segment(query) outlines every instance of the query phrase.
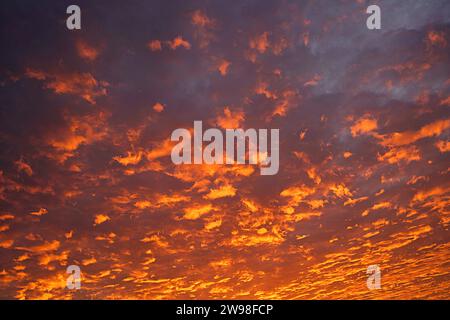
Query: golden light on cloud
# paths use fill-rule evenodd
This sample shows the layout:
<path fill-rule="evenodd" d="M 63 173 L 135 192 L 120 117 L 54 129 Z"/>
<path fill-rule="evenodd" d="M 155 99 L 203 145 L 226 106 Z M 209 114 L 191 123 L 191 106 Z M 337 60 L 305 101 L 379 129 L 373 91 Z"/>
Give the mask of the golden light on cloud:
<path fill-rule="evenodd" d="M 216 121 L 217 125 L 224 129 L 229 129 L 240 128 L 242 124 L 245 119 L 245 115 L 243 111 L 238 110 L 234 111 L 231 110 L 229 106 L 225 106 L 223 110 L 223 114 L 219 114 L 216 119 Z"/>
<path fill-rule="evenodd" d="M 221 60 L 218 66 L 219 73 L 223 76 L 227 75 L 229 71 L 229 68 L 231 64 L 232 63 L 226 60 Z"/>
<path fill-rule="evenodd" d="M 195 220 L 201 217 L 206 214 L 210 213 L 214 208 L 212 204 L 205 204 L 203 205 L 199 205 L 192 207 L 191 207 L 184 209 L 184 214 L 183 218 L 186 219 L 191 220 Z"/>
<path fill-rule="evenodd" d="M 365 116 L 365 117 L 359 119 L 351 126 L 350 131 L 353 137 L 363 134 L 366 134 L 371 132 L 377 129 L 378 128 L 377 121 L 377 120 L 369 116 Z"/>
<path fill-rule="evenodd" d="M 237 194 L 236 193 L 237 190 L 231 185 L 225 185 L 215 189 L 210 189 L 210 192 L 204 196 L 205 199 L 209 199 L 212 200 L 225 197 L 232 197 Z"/>
<path fill-rule="evenodd" d="M 160 40 L 152 40 L 147 44 L 148 48 L 152 51 L 161 51 L 162 49 L 162 44 Z"/>
<path fill-rule="evenodd" d="M 64 10 L 54 10 L 53 4 L 8 2 L 8 15 L 2 15 L 8 34 L 2 44 L 0 142 L 0 299 L 227 299 L 448 299 L 450 290 L 449 265 L 450 239 L 449 121 L 449 28 L 445 0 L 423 1 L 412 7 L 400 1 L 378 3 L 384 12 L 403 12 L 402 18 L 383 14 L 381 30 L 369 30 L 364 22 L 366 1 L 312 2 L 270 0 L 263 2 L 228 3 L 215 1 L 182 3 L 179 7 L 165 2 L 130 4 L 126 10 L 117 2 L 79 5 L 83 11 L 81 29 L 67 30 Z M 209 128 L 226 142 L 227 129 L 254 129 L 258 138 L 245 140 L 245 163 L 174 163 L 172 133 L 183 127 L 192 136 L 186 152 L 192 159 L 214 141 L 202 139 Z M 381 289 L 367 287 L 367 269 L 375 264 L 381 269 Z M 67 288 L 69 266 L 81 268 L 81 291 Z M 261 175 L 261 167 L 278 162 L 276 175 Z M 264 141 L 264 129 L 279 133 L 278 139 Z M 228 143 L 236 148 L 226 161 L 238 154 L 239 138 Z M 201 135 L 194 136 L 194 123 L 202 122 Z M 44 26 L 39 12 L 46 11 Z"/>
<path fill-rule="evenodd" d="M 44 208 L 40 208 L 40 209 L 36 211 L 30 212 L 30 214 L 36 216 L 40 216 L 44 215 L 48 213 L 48 210 Z"/>
<path fill-rule="evenodd" d="M 108 215 L 104 214 L 98 214 L 96 215 L 95 216 L 94 221 L 94 225 L 98 225 L 103 223 L 111 219 L 110 218 Z"/>
<path fill-rule="evenodd" d="M 181 36 L 176 36 L 172 41 L 168 41 L 168 44 L 171 49 L 174 50 L 180 47 L 184 48 L 185 49 L 189 49 L 191 48 L 191 44 Z"/>
<path fill-rule="evenodd" d="M 76 42 L 76 46 L 78 54 L 81 58 L 91 61 L 96 60 L 100 53 L 99 50 L 89 45 L 84 41 L 80 40 Z"/>
<path fill-rule="evenodd" d="M 163 109 L 165 108 L 164 105 L 158 102 L 153 105 L 153 110 L 159 113 L 165 110 Z"/>

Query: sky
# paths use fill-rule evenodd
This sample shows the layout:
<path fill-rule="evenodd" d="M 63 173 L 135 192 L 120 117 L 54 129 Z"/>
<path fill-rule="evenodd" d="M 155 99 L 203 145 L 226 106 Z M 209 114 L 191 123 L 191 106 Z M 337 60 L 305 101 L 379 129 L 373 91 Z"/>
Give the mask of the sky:
<path fill-rule="evenodd" d="M 353 0 L 327 1 L 177 1 L 27 1 L 1 1 L 0 130 L 0 299 L 450 299 L 449 179 L 450 123 L 450 2 L 444 0 L 426 1 L 375 1 Z M 170 134 L 177 128 L 192 129 L 194 120 L 202 121 L 205 128 L 280 129 L 280 167 L 277 175 L 262 176 L 257 165 L 172 164 Z M 66 29 L 66 8 L 73 3 L 81 7 L 81 30 Z M 372 3 L 381 7 L 381 30 L 368 30 L 366 8 Z M 81 267 L 81 289 L 68 289 L 66 268 L 72 264 Z M 372 264 L 381 269 L 381 289 L 368 290 L 366 270 Z"/>

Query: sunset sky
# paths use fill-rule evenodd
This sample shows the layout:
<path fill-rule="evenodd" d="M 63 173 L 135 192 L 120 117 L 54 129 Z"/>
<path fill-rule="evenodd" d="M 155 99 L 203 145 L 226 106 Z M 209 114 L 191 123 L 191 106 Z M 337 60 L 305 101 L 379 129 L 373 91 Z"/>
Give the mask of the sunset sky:
<path fill-rule="evenodd" d="M 450 299 L 450 2 L 409 0 L 269 1 L 137 1 L 36 1 L 1 1 L 0 131 L 0 299 Z M 174 165 L 171 160 L 171 132 L 178 128 L 192 129 L 194 120 L 201 120 L 205 128 L 278 128 L 280 132 L 280 167 L 277 175 L 263 176 L 257 165 Z M 81 30 L 66 29 L 66 8 L 73 3 L 81 7 Z M 368 30 L 366 7 L 372 3 L 381 6 L 381 30 Z M 366 270 L 372 264 L 380 266 L 383 286 L 378 290 L 368 290 Z M 67 266 L 78 265 L 82 273 L 81 290 L 66 289 Z"/>

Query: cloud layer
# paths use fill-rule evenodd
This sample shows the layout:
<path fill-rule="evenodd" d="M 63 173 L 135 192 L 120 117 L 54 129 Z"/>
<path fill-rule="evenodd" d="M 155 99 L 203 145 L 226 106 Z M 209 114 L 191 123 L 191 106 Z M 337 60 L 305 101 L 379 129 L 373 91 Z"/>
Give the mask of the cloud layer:
<path fill-rule="evenodd" d="M 241 1 L 231 4 L 206 1 L 134 1 L 126 6 L 119 0 L 106 4 L 78 1 L 82 11 L 82 30 L 69 32 L 65 27 L 67 1 L 42 1 L 25 5 L 11 2 L 1 4 L 2 38 L 0 145 L 0 298 L 40 299 L 99 298 L 103 299 L 254 298 L 295 299 L 366 298 L 370 299 L 449 298 L 449 173 L 450 81 L 449 77 L 450 5 L 447 1 L 377 1 L 382 9 L 382 30 L 372 31 L 366 28 L 365 0 L 345 1 Z M 205 127 L 280 128 L 280 170 L 277 176 L 261 176 L 256 165 L 172 165 L 170 133 L 177 128 L 191 128 L 194 120 L 202 120 Z M 82 291 L 66 290 L 66 267 L 73 264 L 82 267 Z M 366 286 L 366 268 L 377 263 L 382 271 L 382 290 L 369 291 Z"/>

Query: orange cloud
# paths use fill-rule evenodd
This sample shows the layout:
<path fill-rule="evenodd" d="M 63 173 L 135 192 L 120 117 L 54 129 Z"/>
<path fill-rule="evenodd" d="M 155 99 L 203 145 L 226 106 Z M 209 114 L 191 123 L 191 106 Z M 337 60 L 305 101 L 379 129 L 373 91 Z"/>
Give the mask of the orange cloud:
<path fill-rule="evenodd" d="M 99 50 L 89 45 L 84 41 L 80 40 L 76 42 L 76 47 L 78 55 L 82 58 L 86 60 L 93 61 L 98 57 L 100 53 Z"/>
<path fill-rule="evenodd" d="M 243 199 L 242 202 L 251 212 L 256 212 L 258 211 L 258 207 L 256 203 L 254 201 L 247 199 Z"/>
<path fill-rule="evenodd" d="M 215 199 L 227 197 L 231 197 L 235 196 L 237 190 L 231 185 L 225 185 L 215 189 L 211 189 L 210 192 L 206 195 L 203 197 L 206 199 L 214 200 Z"/>
<path fill-rule="evenodd" d="M 228 61 L 223 59 L 219 62 L 218 69 L 219 73 L 223 76 L 227 75 L 229 67 L 232 64 Z"/>
<path fill-rule="evenodd" d="M 366 134 L 375 130 L 378 128 L 377 121 L 377 120 L 367 115 L 359 119 L 351 126 L 350 130 L 353 137 L 355 137 L 362 134 Z"/>
<path fill-rule="evenodd" d="M 49 251 L 53 251 L 57 250 L 60 246 L 60 242 L 56 240 L 54 240 L 50 242 L 46 242 L 40 245 L 33 246 L 29 247 L 16 247 L 16 249 L 30 252 L 35 253 L 43 253 Z"/>
<path fill-rule="evenodd" d="M 242 127 L 242 123 L 245 119 L 245 115 L 243 111 L 234 111 L 232 112 L 228 106 L 226 106 L 223 111 L 223 115 L 219 115 L 216 119 L 216 124 L 222 128 L 225 129 L 233 129 L 240 128 Z"/>
<path fill-rule="evenodd" d="M 89 73 L 82 73 L 80 74 L 74 74 L 63 76 L 56 76 L 55 80 L 50 81 L 46 86 L 48 88 L 53 89 L 55 93 L 60 94 L 71 94 L 78 95 L 91 104 L 95 104 L 95 98 L 106 95 L 107 93 L 106 87 L 109 85 L 105 82 L 99 82 Z"/>
<path fill-rule="evenodd" d="M 284 238 L 279 235 L 276 235 L 267 233 L 262 235 L 237 235 L 233 236 L 231 240 L 227 243 L 223 243 L 235 247 L 255 246 L 264 245 L 269 245 L 274 246 L 279 244 L 283 242 Z"/>
<path fill-rule="evenodd" d="M 19 161 L 18 159 L 15 163 L 19 172 L 25 172 L 28 176 L 32 176 L 33 175 L 33 171 L 30 165 L 26 163 L 21 159 Z"/>
<path fill-rule="evenodd" d="M 254 49 L 260 53 L 264 53 L 267 49 L 269 47 L 269 43 L 268 36 L 269 36 L 268 32 L 265 32 L 261 34 L 252 38 L 249 43 L 250 48 Z"/>
<path fill-rule="evenodd" d="M 410 144 L 415 142 L 421 139 L 429 137 L 438 136 L 450 127 L 450 119 L 443 120 L 438 120 L 434 122 L 424 126 L 417 131 L 413 131 L 397 132 L 377 137 L 381 139 L 381 144 L 384 146 L 400 146 Z"/>
<path fill-rule="evenodd" d="M 0 248 L 8 249 L 8 248 L 12 247 L 13 243 L 14 245 L 14 240 L 2 240 L 4 241 L 0 241 Z"/>
<path fill-rule="evenodd" d="M 286 38 L 282 37 L 277 41 L 275 41 L 273 45 L 272 52 L 276 55 L 281 55 L 286 48 L 288 48 L 289 44 L 288 40 Z"/>
<path fill-rule="evenodd" d="M 336 184 L 330 187 L 330 191 L 332 191 L 336 196 L 340 198 L 345 197 L 352 197 L 353 195 L 351 191 L 342 183 L 338 184 Z"/>
<path fill-rule="evenodd" d="M 356 204 L 360 202 L 362 202 L 368 199 L 370 199 L 366 196 L 358 198 L 354 199 L 351 199 L 351 198 L 347 200 L 344 202 L 344 206 L 351 205 L 349 206 L 354 206 Z"/>
<path fill-rule="evenodd" d="M 174 144 L 170 139 L 166 139 L 161 142 L 149 151 L 147 152 L 146 156 L 149 161 L 150 161 L 163 157 L 170 155 L 172 148 Z"/>
<path fill-rule="evenodd" d="M 180 202 L 185 202 L 190 200 L 190 197 L 184 195 L 176 194 L 172 194 L 168 195 L 164 194 L 160 194 L 156 196 L 156 202 L 158 206 L 162 206 L 163 205 L 167 206 L 171 206 Z"/>
<path fill-rule="evenodd" d="M 444 47 L 444 49 L 447 45 L 447 40 L 446 40 L 443 32 L 433 31 L 429 31 L 427 35 L 427 39 L 429 43 L 429 44 Z"/>
<path fill-rule="evenodd" d="M 439 196 L 446 194 L 450 192 L 450 188 L 438 186 L 430 189 L 418 191 L 414 196 L 412 200 L 413 202 L 422 201 L 423 201 L 430 197 Z"/>
<path fill-rule="evenodd" d="M 47 139 L 47 143 L 62 153 L 61 157 L 55 157 L 58 161 L 63 162 L 69 157 L 73 156 L 73 151 L 77 150 L 80 145 L 87 144 L 102 140 L 107 134 L 108 128 L 107 130 L 106 122 L 107 114 L 100 112 L 94 114 L 80 117 L 67 114 L 64 115 L 65 119 L 68 123 L 68 127 Z M 50 154 L 46 156 L 53 157 L 56 155 Z"/>
<path fill-rule="evenodd" d="M 191 220 L 195 220 L 209 213 L 216 209 L 210 204 L 206 204 L 204 205 L 199 205 L 191 207 L 189 207 L 184 209 L 184 214 L 183 218 L 186 219 Z"/>
<path fill-rule="evenodd" d="M 214 25 L 214 20 L 208 17 L 204 12 L 200 10 L 195 10 L 197 11 L 194 11 L 191 17 L 191 20 L 192 24 L 203 27 L 210 27 Z"/>
<path fill-rule="evenodd" d="M 303 43 L 305 46 L 306 48 L 309 44 L 310 40 L 309 32 L 305 32 L 304 34 L 303 32 Z"/>
<path fill-rule="evenodd" d="M 95 257 L 91 257 L 93 258 L 83 259 L 82 261 L 82 265 L 85 266 L 86 266 L 96 263 L 97 261 Z"/>
<path fill-rule="evenodd" d="M 295 214 L 295 221 L 308 220 L 309 220 L 315 217 L 319 217 L 323 214 L 320 212 L 300 212 Z"/>
<path fill-rule="evenodd" d="M 43 71 L 30 68 L 27 68 L 25 72 L 25 76 L 31 79 L 41 80 L 41 81 L 46 79 L 47 78 L 47 74 L 44 72 Z"/>
<path fill-rule="evenodd" d="M 12 74 L 17 66 L 7 68 L 3 85 L 7 103 L 12 102 L 0 133 L 0 139 L 5 146 L 0 173 L 0 200 L 5 208 L 0 211 L 0 290 L 5 298 L 36 299 L 194 299 L 448 299 L 448 255 L 450 243 L 444 235 L 450 225 L 447 157 L 450 147 L 445 108 L 450 105 L 444 45 L 448 49 L 448 30 L 428 32 L 431 24 L 412 32 L 401 30 L 387 34 L 387 53 L 366 64 L 371 51 L 350 34 L 348 46 L 356 45 L 362 54 L 348 55 L 346 71 L 324 75 L 310 71 L 320 64 L 324 70 L 334 70 L 336 61 L 322 59 L 340 51 L 334 46 L 309 47 L 337 35 L 333 28 L 340 29 L 355 17 L 349 14 L 317 19 L 315 10 L 304 10 L 303 6 L 290 1 L 287 5 L 270 5 L 264 9 L 277 7 L 276 22 L 271 29 L 264 29 L 264 14 L 254 14 L 235 29 L 229 31 L 230 17 L 215 5 L 175 12 L 166 31 L 182 30 L 165 38 L 130 39 L 129 46 L 148 54 L 133 56 L 134 62 L 121 64 L 121 75 L 101 72 L 115 83 L 109 87 L 96 72 L 105 69 L 102 46 L 73 42 L 74 66 L 54 56 L 35 62 L 54 69 L 27 69 L 24 80 Z M 173 165 L 169 157 L 174 143 L 169 140 L 171 130 L 199 118 L 216 128 L 279 127 L 285 139 L 280 153 L 284 171 L 273 178 L 261 177 L 253 165 Z M 83 269 L 82 290 L 66 290 L 66 266 L 78 263 Z M 365 267 L 381 262 L 383 290 L 367 290 Z M 33 119 L 26 102 L 36 102 L 41 110 Z M 342 102 L 337 113 L 325 105 L 335 97 Z M 203 101 L 193 112 L 177 112 L 178 107 L 194 104 Z M 123 44 L 104 37 L 113 53 Z M 156 63 L 164 63 L 174 68 L 150 68 Z M 156 85 L 144 91 L 143 79 Z M 396 42 L 404 31 L 410 41 Z M 22 55 L 13 61 L 35 61 Z M 108 60 L 124 58 L 108 52 Z M 296 69 L 299 59 L 309 64 Z M 185 56 L 175 50 L 194 50 Z M 405 87 L 401 83 L 422 79 Z M 354 8 L 365 9 L 363 0 Z M 64 217 L 79 213 L 75 220 Z M 139 72 L 130 72 L 139 64 Z"/>
<path fill-rule="evenodd" d="M 442 105 L 450 106 L 450 96 L 449 96 L 446 98 L 441 100 L 439 104 Z"/>
<path fill-rule="evenodd" d="M 276 94 L 268 89 L 268 84 L 265 82 L 260 82 L 256 88 L 255 91 L 256 94 L 264 95 L 267 99 L 276 99 L 278 98 Z"/>
<path fill-rule="evenodd" d="M 97 225 L 101 224 L 111 219 L 110 218 L 108 215 L 104 214 L 97 214 L 95 217 L 94 222 L 94 226 Z"/>
<path fill-rule="evenodd" d="M 54 261 L 58 261 L 61 264 L 66 264 L 69 254 L 68 250 L 63 252 L 59 254 L 47 253 L 45 253 L 39 257 L 39 261 L 38 264 L 42 266 L 46 266 L 50 264 L 50 263 Z M 48 269 L 50 270 L 53 268 L 51 267 Z"/>
<path fill-rule="evenodd" d="M 41 208 L 37 211 L 35 211 L 30 213 L 31 215 L 40 216 L 44 215 L 48 213 L 48 210 L 44 208 Z"/>
<path fill-rule="evenodd" d="M 0 215 L 0 221 L 9 220 L 14 219 L 14 215 L 8 213 Z"/>
<path fill-rule="evenodd" d="M 114 160 L 121 164 L 125 166 L 131 165 L 135 165 L 139 163 L 141 161 L 143 153 L 140 151 L 136 153 L 130 152 L 128 151 L 126 156 L 122 156 L 122 157 L 119 156 L 113 157 Z"/>
<path fill-rule="evenodd" d="M 440 140 L 442 141 L 437 141 L 435 144 L 437 148 L 438 148 L 441 153 L 448 152 L 450 151 L 450 142 L 448 141 L 444 141 Z"/>
<path fill-rule="evenodd" d="M 200 48 L 206 48 L 209 44 L 215 37 L 212 31 L 215 28 L 216 22 L 215 20 L 209 17 L 201 10 L 197 10 L 192 13 L 191 18 L 191 23 L 196 27 L 194 35 L 197 40 L 198 40 Z"/>
<path fill-rule="evenodd" d="M 219 220 L 213 220 L 209 222 L 208 221 L 205 225 L 205 229 L 209 231 L 210 230 L 220 227 L 222 224 L 222 219 L 217 219 Z"/>
<path fill-rule="evenodd" d="M 72 94 L 80 97 L 91 104 L 96 104 L 95 99 L 102 96 L 106 96 L 107 92 L 108 83 L 104 81 L 97 81 L 92 74 L 88 73 L 55 74 L 51 74 L 28 68 L 25 75 L 30 78 L 39 80 L 46 81 L 45 88 L 53 90 L 56 94 Z"/>
<path fill-rule="evenodd" d="M 152 51 L 161 51 L 162 49 L 162 44 L 160 40 L 151 40 L 147 45 L 148 48 Z"/>
<path fill-rule="evenodd" d="M 153 110 L 159 113 L 163 111 L 164 109 L 164 105 L 158 102 L 153 105 Z"/>
<path fill-rule="evenodd" d="M 181 36 L 178 36 L 172 40 L 167 42 L 169 46 L 172 50 L 174 50 L 180 47 L 182 47 L 186 49 L 190 49 L 191 48 L 191 44 L 187 41 L 182 38 Z"/>
<path fill-rule="evenodd" d="M 386 161 L 391 164 L 398 163 L 402 161 L 406 163 L 410 163 L 412 161 L 417 161 L 421 159 L 421 156 L 419 151 L 417 147 L 413 146 L 408 146 L 410 147 L 405 147 L 393 148 L 387 152 L 383 155 L 378 155 L 377 159 L 380 161 Z"/>
<path fill-rule="evenodd" d="M 283 197 L 288 197 L 289 199 L 288 206 L 285 207 L 281 210 L 284 212 L 290 214 L 294 212 L 294 207 L 298 205 L 307 197 L 315 193 L 315 189 L 304 185 L 300 186 L 294 186 L 283 190 L 280 194 Z"/>
<path fill-rule="evenodd" d="M 304 85 L 305 87 L 309 87 L 316 86 L 321 79 L 322 77 L 320 75 L 316 74 L 313 78 L 305 82 Z"/>
<path fill-rule="evenodd" d="M 365 217 L 365 216 L 369 215 L 370 212 L 373 211 L 377 210 L 382 209 L 392 208 L 393 206 L 390 202 L 386 201 L 384 202 L 382 202 L 375 204 L 371 207 L 362 212 L 361 216 Z"/>
<path fill-rule="evenodd" d="M 297 92 L 293 90 L 288 89 L 283 91 L 282 95 L 282 99 L 278 102 L 271 114 L 271 117 L 277 115 L 281 117 L 284 117 L 293 104 L 292 101 L 297 95 Z"/>
<path fill-rule="evenodd" d="M 152 206 L 152 203 L 151 202 L 146 200 L 141 200 L 143 201 L 138 201 L 133 205 L 136 207 L 140 209 L 144 209 Z"/>
<path fill-rule="evenodd" d="M 374 75 L 378 76 L 378 75 L 386 73 L 388 75 L 393 72 L 397 74 L 400 78 L 400 83 L 405 83 L 413 81 L 418 81 L 422 79 L 427 71 L 431 69 L 431 64 L 427 62 L 408 61 L 403 63 L 399 64 L 385 66 L 375 71 Z M 393 88 L 393 82 L 390 78 L 386 83 L 387 88 Z"/>

